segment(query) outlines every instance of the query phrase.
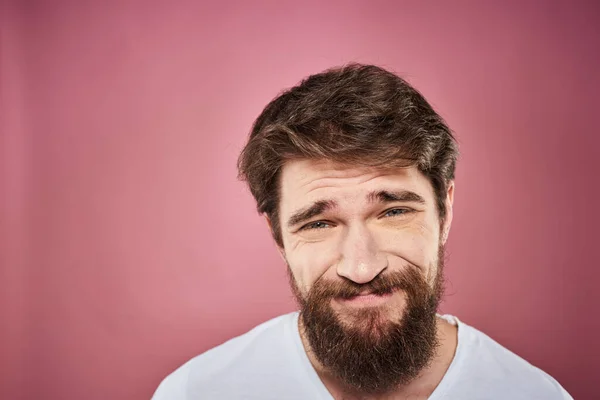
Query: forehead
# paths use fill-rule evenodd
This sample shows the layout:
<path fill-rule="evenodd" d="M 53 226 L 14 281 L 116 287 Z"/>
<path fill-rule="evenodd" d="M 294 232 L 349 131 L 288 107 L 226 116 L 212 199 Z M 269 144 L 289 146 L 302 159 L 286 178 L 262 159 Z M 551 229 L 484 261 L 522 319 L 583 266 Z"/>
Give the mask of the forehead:
<path fill-rule="evenodd" d="M 326 160 L 293 160 L 287 162 L 282 169 L 280 181 L 281 209 L 282 214 L 298 206 L 304 205 L 309 202 L 334 198 L 342 203 L 346 201 L 354 203 L 365 201 L 368 193 L 378 190 L 388 190 L 399 189 L 412 191 L 420 195 L 429 203 L 433 203 L 433 189 L 427 178 L 414 166 L 402 168 L 393 168 L 385 169 L 379 168 L 350 166 Z"/>

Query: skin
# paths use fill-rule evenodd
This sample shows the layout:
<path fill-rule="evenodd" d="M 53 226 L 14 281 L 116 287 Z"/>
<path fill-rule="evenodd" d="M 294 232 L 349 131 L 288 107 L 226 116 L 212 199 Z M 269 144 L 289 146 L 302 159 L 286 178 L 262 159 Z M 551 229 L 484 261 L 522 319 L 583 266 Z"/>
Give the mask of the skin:
<path fill-rule="evenodd" d="M 306 296 L 315 281 L 320 278 L 333 281 L 347 279 L 363 285 L 385 271 L 393 271 L 405 268 L 416 268 L 431 285 L 436 274 L 438 246 L 446 241 L 452 220 L 454 183 L 450 183 L 446 196 L 447 215 L 441 227 L 432 186 L 423 174 L 414 167 L 381 170 L 372 168 L 347 166 L 324 160 L 292 160 L 284 165 L 281 175 L 280 225 L 282 230 L 283 247 L 278 248 L 289 267 L 302 295 Z M 442 379 L 455 353 L 457 342 L 456 327 L 438 318 L 438 334 L 440 346 L 430 365 L 410 384 L 382 398 L 407 399 L 427 398 Z M 303 343 L 310 360 L 325 385 L 335 399 L 351 399 L 358 398 L 355 394 L 344 391 L 343 386 L 327 373 L 311 353 L 308 341 L 302 336 Z M 376 299 L 376 305 L 384 310 L 387 318 L 398 321 L 402 318 L 405 306 L 405 296 L 401 290 L 383 299 Z M 315 203 L 324 199 L 336 204 L 306 220 L 290 225 L 291 218 Z M 342 301 L 332 300 L 332 306 L 344 322 L 351 323 L 352 310 L 369 304 L 347 304 Z M 422 203 L 411 199 L 369 198 L 369 194 L 382 191 L 393 193 L 412 192 L 422 199 Z"/>

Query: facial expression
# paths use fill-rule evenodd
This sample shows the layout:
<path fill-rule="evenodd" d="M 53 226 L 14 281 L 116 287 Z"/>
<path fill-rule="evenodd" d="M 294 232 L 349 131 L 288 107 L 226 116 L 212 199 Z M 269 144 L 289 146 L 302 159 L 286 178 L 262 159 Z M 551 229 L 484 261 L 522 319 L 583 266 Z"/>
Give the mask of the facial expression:
<path fill-rule="evenodd" d="M 292 276 L 292 287 L 301 307 L 302 337 L 308 344 L 317 363 L 350 390 L 365 394 L 383 394 L 414 379 L 433 357 L 438 344 L 435 316 L 442 290 L 443 243 L 452 215 L 453 185 L 449 189 L 446 203 L 447 217 L 443 223 L 439 221 L 432 185 L 416 168 L 382 169 L 349 167 L 325 161 L 302 160 L 290 162 L 283 168 L 281 179 L 280 221 L 283 243 L 281 250 Z"/>
<path fill-rule="evenodd" d="M 306 296 L 315 282 L 320 279 L 332 282 L 346 279 L 357 284 L 367 284 L 380 275 L 415 267 L 425 281 L 432 285 L 437 273 L 438 255 L 442 232 L 447 232 L 452 218 L 453 184 L 449 189 L 446 203 L 447 211 L 445 221 L 441 225 L 432 186 L 427 178 L 414 167 L 383 170 L 363 167 L 351 167 L 320 160 L 296 160 L 286 163 L 282 171 L 280 185 L 280 224 L 282 231 L 283 246 L 282 250 L 301 295 Z M 388 296 L 361 296 L 350 301 L 334 301 L 332 307 L 342 314 L 351 312 L 355 308 L 386 305 L 397 314 L 403 309 L 404 297 L 401 292 Z M 389 315 L 394 319 L 399 319 L 401 315 Z"/>

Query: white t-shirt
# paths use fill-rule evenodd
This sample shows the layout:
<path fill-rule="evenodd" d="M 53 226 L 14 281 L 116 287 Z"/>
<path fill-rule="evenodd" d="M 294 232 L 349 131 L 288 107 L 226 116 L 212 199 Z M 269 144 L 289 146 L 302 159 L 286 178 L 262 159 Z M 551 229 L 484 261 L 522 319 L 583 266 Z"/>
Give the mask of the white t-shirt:
<path fill-rule="evenodd" d="M 154 400 L 334 400 L 316 373 L 305 352 L 298 329 L 298 313 L 294 312 L 269 320 L 248 332 L 202 354 L 189 361 L 163 380 L 153 396 Z M 441 317 L 458 326 L 458 344 L 454 358 L 444 377 L 429 399 L 473 400 L 477 399 L 494 400 L 563 400 L 572 398 L 553 378 L 502 346 L 483 333 L 451 316 Z"/>

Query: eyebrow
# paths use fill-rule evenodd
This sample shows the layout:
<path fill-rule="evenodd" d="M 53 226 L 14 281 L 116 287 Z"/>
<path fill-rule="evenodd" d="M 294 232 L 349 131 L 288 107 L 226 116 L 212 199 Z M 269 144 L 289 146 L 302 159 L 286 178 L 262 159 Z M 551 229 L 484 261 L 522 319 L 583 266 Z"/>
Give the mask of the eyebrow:
<path fill-rule="evenodd" d="M 427 204 L 426 203 L 425 199 L 420 195 L 414 192 L 406 190 L 394 191 L 389 191 L 384 190 L 372 192 L 367 195 L 367 200 L 372 203 L 377 202 L 385 203 L 396 202 L 404 202 L 417 203 L 423 205 Z"/>
<path fill-rule="evenodd" d="M 336 202 L 332 200 L 321 200 L 314 203 L 308 207 L 295 212 L 291 216 L 288 221 L 288 227 L 292 227 L 306 221 L 331 209 L 337 206 Z"/>
<path fill-rule="evenodd" d="M 394 191 L 381 190 L 379 191 L 370 192 L 367 196 L 367 201 L 370 203 L 389 203 L 394 202 L 417 203 L 425 206 L 426 202 L 423 197 L 416 193 L 408 190 Z M 293 227 L 297 225 L 336 207 L 337 203 L 333 200 L 320 200 L 307 207 L 294 212 L 288 220 L 288 227 Z"/>

